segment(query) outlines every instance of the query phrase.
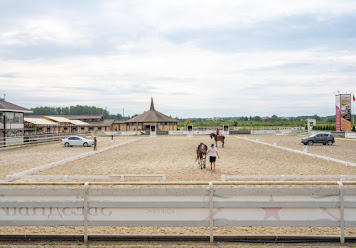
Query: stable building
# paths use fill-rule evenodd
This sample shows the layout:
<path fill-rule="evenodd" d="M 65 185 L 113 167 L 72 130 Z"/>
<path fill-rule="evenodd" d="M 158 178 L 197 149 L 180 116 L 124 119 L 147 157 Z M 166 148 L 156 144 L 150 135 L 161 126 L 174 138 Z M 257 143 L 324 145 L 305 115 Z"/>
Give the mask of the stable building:
<path fill-rule="evenodd" d="M 150 109 L 142 114 L 128 120 L 126 122 L 127 127 L 126 128 L 127 131 L 149 131 L 151 125 L 156 125 L 157 130 L 164 131 L 173 131 L 177 130 L 177 124 L 178 124 L 177 120 L 162 113 L 155 110 L 154 105 L 153 98 L 151 98 L 151 102 Z"/>
<path fill-rule="evenodd" d="M 11 145 L 21 144 L 23 143 L 24 125 L 24 113 L 32 113 L 32 111 L 23 107 L 14 104 L 9 102 L 5 101 L 5 98 L 0 98 L 0 147 Z"/>

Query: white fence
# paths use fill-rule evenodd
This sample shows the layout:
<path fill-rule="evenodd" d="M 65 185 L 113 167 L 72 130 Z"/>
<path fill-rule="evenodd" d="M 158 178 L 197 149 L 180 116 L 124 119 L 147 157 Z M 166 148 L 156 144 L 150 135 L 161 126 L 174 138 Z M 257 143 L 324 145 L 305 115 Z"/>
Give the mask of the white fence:
<path fill-rule="evenodd" d="M 83 136 L 82 134 L 74 133 L 59 133 L 55 134 L 50 134 L 32 135 L 16 136 L 12 137 L 12 136 L 4 138 L 0 138 L 0 149 L 3 148 L 14 146 L 29 145 L 39 144 L 57 141 L 66 138 L 71 135 L 78 135 Z"/>
<path fill-rule="evenodd" d="M 166 180 L 166 175 L 160 174 L 115 174 L 111 175 L 15 175 L 7 176 L 6 178 L 6 182 L 10 182 L 10 181 L 15 179 L 34 180 L 60 180 L 66 182 L 73 180 L 117 180 L 119 177 L 121 182 L 123 182 L 128 179 L 137 179 L 160 180 L 163 182 L 167 181 Z"/>
<path fill-rule="evenodd" d="M 282 182 L 295 179 L 300 180 L 311 180 L 321 179 L 324 181 L 325 179 L 330 180 L 338 180 L 343 181 L 350 180 L 354 180 L 356 179 L 356 175 L 222 175 L 221 177 L 221 181 L 236 180 L 240 181 L 243 180 L 248 179 L 252 179 L 265 180 L 263 181 L 270 180 L 278 180 Z"/>
<path fill-rule="evenodd" d="M 214 227 L 239 226 L 274 226 L 305 227 L 338 227 L 340 231 L 340 243 L 345 241 L 344 227 L 356 227 L 356 182 L 213 182 L 187 182 L 173 183 L 87 183 L 80 187 L 84 183 L 53 183 L 31 184 L 31 188 L 14 188 L 14 185 L 23 187 L 27 184 L 1 183 L 0 212 L 0 226 L 84 226 L 83 238 L 86 243 L 90 236 L 88 232 L 88 226 L 161 226 L 165 227 L 172 226 L 204 226 L 210 228 L 210 242 L 214 241 Z M 137 188 L 138 185 L 146 185 L 143 187 Z M 39 188 L 41 184 L 47 188 Z M 75 184 L 79 188 L 72 188 Z"/>

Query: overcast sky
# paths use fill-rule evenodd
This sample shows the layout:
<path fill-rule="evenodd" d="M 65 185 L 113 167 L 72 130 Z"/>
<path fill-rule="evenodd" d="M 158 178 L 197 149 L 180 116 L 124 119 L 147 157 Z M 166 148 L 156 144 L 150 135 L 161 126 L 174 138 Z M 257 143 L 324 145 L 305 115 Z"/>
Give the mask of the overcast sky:
<path fill-rule="evenodd" d="M 356 0 L 219 0 L 215 1 L 201 0 L 115 0 L 111 1 L 69 0 L 0 0 L 0 96 L 6 95 L 6 100 L 24 107 L 86 105 L 106 108 L 111 114 L 122 113 L 124 107 L 126 115 L 139 114 L 149 109 L 151 96 L 157 110 L 173 117 L 260 116 L 293 116 L 318 114 L 322 116 L 335 114 L 334 92 L 349 93 L 356 90 Z"/>

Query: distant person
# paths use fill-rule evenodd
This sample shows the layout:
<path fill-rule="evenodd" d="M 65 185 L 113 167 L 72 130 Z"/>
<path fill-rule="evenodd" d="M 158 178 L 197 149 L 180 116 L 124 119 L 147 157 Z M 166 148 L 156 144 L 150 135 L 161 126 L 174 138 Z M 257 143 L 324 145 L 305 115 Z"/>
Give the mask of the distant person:
<path fill-rule="evenodd" d="M 215 173 L 216 157 L 217 155 L 219 159 L 219 155 L 217 150 L 214 146 L 214 144 L 211 144 L 211 146 L 208 151 L 207 154 L 211 153 L 210 154 L 210 158 L 209 158 L 211 165 L 211 169 L 212 171 L 212 166 L 214 163 L 214 170 L 213 170 Z"/>
<path fill-rule="evenodd" d="M 94 137 L 94 151 L 98 150 L 97 149 L 97 139 L 98 138 Z"/>
<path fill-rule="evenodd" d="M 219 134 L 219 129 L 217 127 L 216 134 L 216 138 L 218 138 Z"/>

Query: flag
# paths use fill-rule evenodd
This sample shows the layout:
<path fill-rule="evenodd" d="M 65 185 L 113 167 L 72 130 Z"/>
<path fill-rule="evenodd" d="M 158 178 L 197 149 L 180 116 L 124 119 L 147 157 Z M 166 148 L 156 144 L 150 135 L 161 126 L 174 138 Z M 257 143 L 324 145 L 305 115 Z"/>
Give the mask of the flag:
<path fill-rule="evenodd" d="M 355 103 L 356 98 L 355 100 L 355 95 L 353 95 L 353 100 Z"/>

